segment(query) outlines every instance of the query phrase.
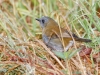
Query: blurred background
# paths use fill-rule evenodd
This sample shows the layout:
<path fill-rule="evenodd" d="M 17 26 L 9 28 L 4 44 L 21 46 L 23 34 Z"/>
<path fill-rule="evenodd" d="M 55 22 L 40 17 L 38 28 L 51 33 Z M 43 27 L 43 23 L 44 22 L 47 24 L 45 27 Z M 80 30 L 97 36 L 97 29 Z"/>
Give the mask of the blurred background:
<path fill-rule="evenodd" d="M 98 0 L 0 0 L 0 75 L 5 75 L 3 74 L 10 75 L 35 75 L 33 74 L 40 75 L 55 75 L 53 74 L 60 75 L 89 75 L 99 75 L 100 73 L 100 59 L 98 59 L 100 55 L 100 1 Z M 84 56 L 88 54 L 89 56 L 85 57 L 85 62 L 84 59 L 78 59 L 74 58 L 74 57 L 76 53 L 75 51 L 70 57 L 70 51 L 65 57 L 69 57 L 71 58 L 67 58 L 67 62 L 64 60 L 60 61 L 66 69 L 66 70 L 59 65 L 58 65 L 57 61 L 55 61 L 45 49 L 41 42 L 41 34 L 42 30 L 38 22 L 34 19 L 39 18 L 43 16 L 48 16 L 52 18 L 60 25 L 66 29 L 67 29 L 73 32 L 80 37 L 85 38 L 91 39 L 93 43 L 86 44 L 88 43 L 83 44 L 88 47 L 89 54 L 87 52 Z M 77 48 L 81 45 L 77 44 Z M 99 56 L 95 56 L 98 55 L 99 53 Z M 86 49 L 82 49 L 85 50 L 86 50 Z"/>

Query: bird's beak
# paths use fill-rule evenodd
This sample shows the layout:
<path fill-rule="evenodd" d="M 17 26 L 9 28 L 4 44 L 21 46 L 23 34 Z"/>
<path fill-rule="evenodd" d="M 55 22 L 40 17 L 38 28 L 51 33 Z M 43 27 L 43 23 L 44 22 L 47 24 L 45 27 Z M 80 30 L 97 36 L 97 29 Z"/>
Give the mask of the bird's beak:
<path fill-rule="evenodd" d="M 40 19 L 35 19 L 38 21 L 40 21 Z"/>

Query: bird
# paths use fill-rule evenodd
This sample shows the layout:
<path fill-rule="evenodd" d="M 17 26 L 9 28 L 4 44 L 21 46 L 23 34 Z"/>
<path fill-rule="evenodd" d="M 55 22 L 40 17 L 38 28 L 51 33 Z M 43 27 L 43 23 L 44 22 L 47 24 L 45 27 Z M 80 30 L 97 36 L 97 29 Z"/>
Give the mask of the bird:
<path fill-rule="evenodd" d="M 76 35 L 75 34 L 71 32 L 71 33 L 67 30 L 63 28 L 60 28 L 56 21 L 51 18 L 47 16 L 44 16 L 40 18 L 35 19 L 40 23 L 40 27 L 42 28 L 42 37 L 43 41 L 47 46 L 48 47 L 52 50 L 58 51 L 61 52 L 67 51 L 72 45 L 73 47 L 74 42 L 73 39 L 73 37 L 75 41 L 83 42 L 87 42 L 85 43 L 90 42 L 92 41 L 89 39 L 81 38 Z"/>

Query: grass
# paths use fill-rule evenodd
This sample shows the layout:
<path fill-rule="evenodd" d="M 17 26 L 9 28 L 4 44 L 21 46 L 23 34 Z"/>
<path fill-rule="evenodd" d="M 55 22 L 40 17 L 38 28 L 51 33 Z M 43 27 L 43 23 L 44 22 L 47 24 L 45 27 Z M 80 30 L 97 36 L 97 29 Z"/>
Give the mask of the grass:
<path fill-rule="evenodd" d="M 100 5 L 100 1 L 98 0 L 71 0 L 18 0 L 14 1 L 6 0 L 1 0 L 0 3 L 0 75 L 34 75 L 32 74 L 41 75 L 55 75 L 53 74 L 62 75 L 93 75 L 99 75 L 100 73 L 100 58 L 99 60 L 100 54 Z M 63 27 L 64 27 L 78 35 L 79 37 L 91 39 L 93 41 L 90 43 L 79 43 L 75 42 L 75 46 L 69 49 L 69 51 L 64 54 L 63 57 L 65 59 L 61 59 L 55 56 L 45 45 L 41 39 L 41 34 L 42 29 L 40 28 L 39 23 L 34 19 L 39 18 L 42 16 L 47 16 L 51 17 L 56 20 L 56 22 Z M 92 51 L 90 55 L 84 55 L 84 57 L 79 56 L 79 51 L 82 49 L 79 47 L 83 45 L 86 46 L 89 50 L 91 47 Z M 58 53 L 58 56 L 61 56 L 63 54 Z"/>

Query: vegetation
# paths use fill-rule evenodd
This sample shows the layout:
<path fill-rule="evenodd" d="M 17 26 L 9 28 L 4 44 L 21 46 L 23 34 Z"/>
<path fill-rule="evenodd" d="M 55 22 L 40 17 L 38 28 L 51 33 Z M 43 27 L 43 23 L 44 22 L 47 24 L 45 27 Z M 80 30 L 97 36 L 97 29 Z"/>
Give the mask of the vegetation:
<path fill-rule="evenodd" d="M 100 0 L 0 0 L 0 75 L 34 75 L 32 74 L 41 75 L 99 75 L 100 73 Z M 38 22 L 34 19 L 42 17 L 40 16 L 47 16 L 51 17 L 56 20 L 59 24 L 60 25 L 68 30 L 73 32 L 79 36 L 79 37 L 91 39 L 93 41 L 90 43 L 81 43 L 75 42 L 74 47 L 70 48 L 68 52 L 63 53 L 63 54 L 58 52 L 56 57 L 52 52 L 51 52 L 49 48 L 45 45 L 41 39 L 41 32 L 42 30 Z"/>

